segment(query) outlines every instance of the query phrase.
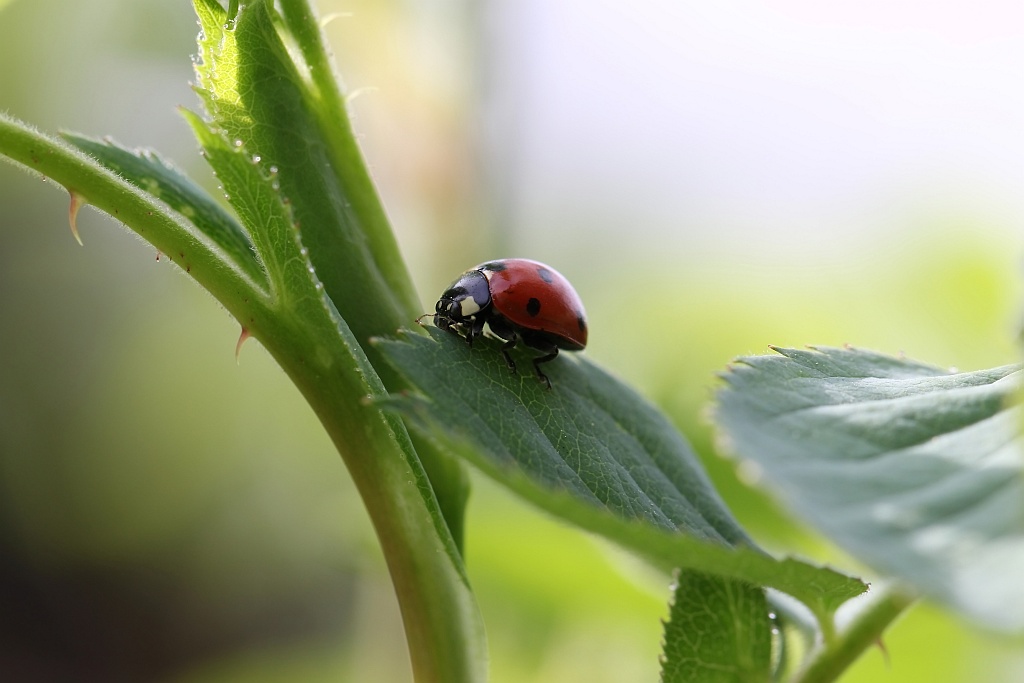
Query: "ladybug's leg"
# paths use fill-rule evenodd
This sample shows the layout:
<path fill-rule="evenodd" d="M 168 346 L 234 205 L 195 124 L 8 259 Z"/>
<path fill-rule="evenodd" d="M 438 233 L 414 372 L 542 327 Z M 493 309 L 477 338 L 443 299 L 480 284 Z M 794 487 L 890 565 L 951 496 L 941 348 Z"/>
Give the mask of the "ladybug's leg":
<path fill-rule="evenodd" d="M 514 375 L 516 372 L 516 365 L 508 351 L 516 346 L 518 342 L 518 337 L 514 336 L 511 340 L 509 340 L 502 346 L 501 351 L 508 367 Z"/>
<path fill-rule="evenodd" d="M 483 328 L 486 320 L 480 316 L 476 316 L 467 323 L 466 340 L 468 345 L 471 347 L 474 338 L 481 335 L 483 332 Z"/>
<path fill-rule="evenodd" d="M 514 328 L 502 316 L 492 316 L 489 321 L 489 326 L 493 334 L 506 342 L 502 347 L 501 352 L 505 360 L 507 365 L 512 373 L 516 373 L 516 365 L 509 352 L 519 341 L 519 336 Z"/>
<path fill-rule="evenodd" d="M 534 358 L 532 361 L 535 371 L 539 379 L 546 384 L 546 388 L 550 390 L 551 388 L 551 383 L 548 377 L 540 368 L 540 364 L 549 362 L 555 359 L 558 355 L 559 348 L 553 347 L 552 351 L 546 355 Z"/>
<path fill-rule="evenodd" d="M 532 359 L 533 366 L 538 379 L 544 383 L 547 389 L 551 390 L 551 382 L 545 373 L 541 370 L 540 365 L 551 361 L 558 356 L 559 350 L 558 346 L 548 337 L 541 333 L 524 333 L 523 340 L 525 344 L 546 355 L 540 356 Z"/>

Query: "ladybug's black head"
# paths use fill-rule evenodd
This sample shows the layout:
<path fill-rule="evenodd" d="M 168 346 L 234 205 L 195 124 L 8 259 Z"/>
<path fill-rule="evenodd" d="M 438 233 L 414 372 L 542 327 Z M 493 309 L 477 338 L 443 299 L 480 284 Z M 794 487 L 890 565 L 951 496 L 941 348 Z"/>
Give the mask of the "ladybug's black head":
<path fill-rule="evenodd" d="M 483 273 L 477 270 L 472 270 L 466 272 L 448 287 L 436 303 L 434 321 L 436 326 L 445 328 L 453 323 L 460 323 L 479 314 L 489 308 L 491 304 L 491 298 L 487 280 Z"/>

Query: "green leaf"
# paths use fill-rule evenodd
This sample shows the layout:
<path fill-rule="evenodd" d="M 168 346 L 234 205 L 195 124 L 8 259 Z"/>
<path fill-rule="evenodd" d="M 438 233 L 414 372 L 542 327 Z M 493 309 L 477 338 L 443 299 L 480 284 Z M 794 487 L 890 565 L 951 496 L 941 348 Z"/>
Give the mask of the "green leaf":
<path fill-rule="evenodd" d="M 437 344 L 419 335 L 406 335 L 406 342 L 382 342 L 389 358 L 431 402 L 423 404 L 441 428 L 459 439 L 476 441 L 487 460 L 479 463 L 501 476 L 505 470 L 520 471 L 545 488 L 565 491 L 594 507 L 603 507 L 626 519 L 640 519 L 662 529 L 684 533 L 724 545 L 751 544 L 748 538 L 717 495 L 688 444 L 667 421 L 638 396 L 591 364 L 568 354 L 545 368 L 554 387 L 550 391 L 529 371 L 512 376 L 497 348 L 498 343 L 487 338 L 471 347 L 456 336 L 430 328 Z M 529 361 L 521 355 L 518 365 L 529 368 Z"/>
<path fill-rule="evenodd" d="M 519 494 L 552 513 L 632 549 L 664 568 L 683 567 L 777 588 L 805 602 L 827 627 L 830 614 L 844 601 L 864 591 L 864 585 L 857 580 L 792 559 L 777 560 L 754 548 L 715 492 L 687 443 L 663 416 L 630 389 L 581 357 L 564 354 L 544 368 L 554 387 L 547 391 L 532 373 L 510 374 L 493 339 L 477 339 L 472 348 L 455 336 L 430 327 L 431 338 L 410 333 L 397 340 L 376 340 L 377 344 L 417 393 L 391 397 L 389 405 L 403 414 L 413 430 L 466 459 Z M 527 355 L 518 356 L 519 367 L 530 367 Z"/>
<path fill-rule="evenodd" d="M 319 301 L 324 296 L 307 251 L 300 242 L 298 225 L 294 221 L 291 205 L 281 196 L 276 179 L 251 160 L 243 146 L 235 145 L 213 130 L 197 116 L 186 112 L 185 116 L 203 149 L 204 156 L 216 173 L 230 202 L 247 228 L 256 252 L 266 268 L 276 306 L 283 315 L 302 314 L 290 308 L 293 302 Z"/>
<path fill-rule="evenodd" d="M 241 147 L 268 173 L 276 174 L 281 193 L 291 201 L 294 218 L 303 230 L 303 241 L 325 289 L 362 344 L 372 335 L 389 334 L 418 314 L 419 305 L 389 225 L 350 128 L 345 111 L 337 107 L 341 96 L 324 97 L 325 88 L 334 93 L 331 75 L 295 58 L 323 51 L 318 42 L 311 44 L 314 31 L 304 27 L 312 18 L 308 11 L 290 11 L 291 25 L 304 28 L 299 34 L 286 36 L 301 43 L 300 53 L 289 52 L 281 33 L 287 31 L 269 2 L 259 0 L 243 5 L 233 17 L 212 0 L 197 0 L 196 6 L 203 32 L 196 70 L 198 90 L 219 134 Z"/>
<path fill-rule="evenodd" d="M 212 197 L 182 172 L 152 150 L 129 150 L 109 139 L 100 140 L 65 132 L 63 138 L 136 186 L 162 201 L 189 221 L 224 251 L 238 267 L 257 282 L 266 283 L 266 275 L 256 257 L 251 240 L 239 223 Z"/>
<path fill-rule="evenodd" d="M 742 358 L 725 377 L 728 386 L 720 392 L 717 419 L 738 455 L 756 462 L 787 504 L 851 554 L 881 572 L 992 627 L 1014 630 L 1024 629 L 1024 487 L 1019 409 L 1010 403 L 1019 389 L 1020 366 L 961 373 L 856 349 L 821 348 L 813 350 L 775 349 L 782 355 Z"/>
<path fill-rule="evenodd" d="M 665 624 L 661 679 L 663 683 L 766 683 L 771 680 L 772 626 L 763 589 L 745 583 L 692 572 L 681 572 L 675 582 L 669 620 Z"/>

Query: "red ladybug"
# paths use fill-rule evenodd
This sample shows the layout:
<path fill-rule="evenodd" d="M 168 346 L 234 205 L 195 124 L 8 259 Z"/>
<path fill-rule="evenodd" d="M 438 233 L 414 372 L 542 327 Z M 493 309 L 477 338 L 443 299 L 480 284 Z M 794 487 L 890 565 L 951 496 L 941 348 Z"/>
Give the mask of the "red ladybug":
<path fill-rule="evenodd" d="M 545 264 L 527 259 L 503 259 L 484 263 L 464 273 L 447 288 L 436 303 L 433 321 L 437 328 L 464 335 L 468 344 L 481 334 L 486 323 L 493 334 L 506 342 L 501 351 L 510 369 L 515 372 L 516 366 L 508 352 L 520 342 L 545 354 L 532 360 L 537 376 L 550 388 L 550 381 L 539 365 L 555 359 L 560 349 L 575 351 L 583 349 L 587 342 L 587 326 L 584 308 L 579 296 L 565 277 Z"/>

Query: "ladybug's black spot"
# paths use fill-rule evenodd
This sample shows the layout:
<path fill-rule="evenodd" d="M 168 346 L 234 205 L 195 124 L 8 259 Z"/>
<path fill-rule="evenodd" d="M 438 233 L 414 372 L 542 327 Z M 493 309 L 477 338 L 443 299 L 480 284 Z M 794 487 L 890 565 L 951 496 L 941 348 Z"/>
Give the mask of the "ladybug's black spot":
<path fill-rule="evenodd" d="M 542 267 L 537 268 L 537 273 L 542 280 L 546 283 L 551 284 L 553 283 L 553 277 L 549 269 Z"/>
<path fill-rule="evenodd" d="M 536 298 L 530 298 L 527 303 L 526 310 L 529 316 L 534 317 L 538 315 L 540 311 L 541 307 L 541 302 Z"/>
<path fill-rule="evenodd" d="M 481 270 L 485 270 L 493 272 L 501 272 L 506 270 L 506 265 L 498 260 L 494 262 L 490 262 L 483 264 L 480 268 Z"/>
<path fill-rule="evenodd" d="M 581 314 L 577 313 L 577 320 L 580 332 L 586 332 L 586 322 L 584 318 Z"/>

